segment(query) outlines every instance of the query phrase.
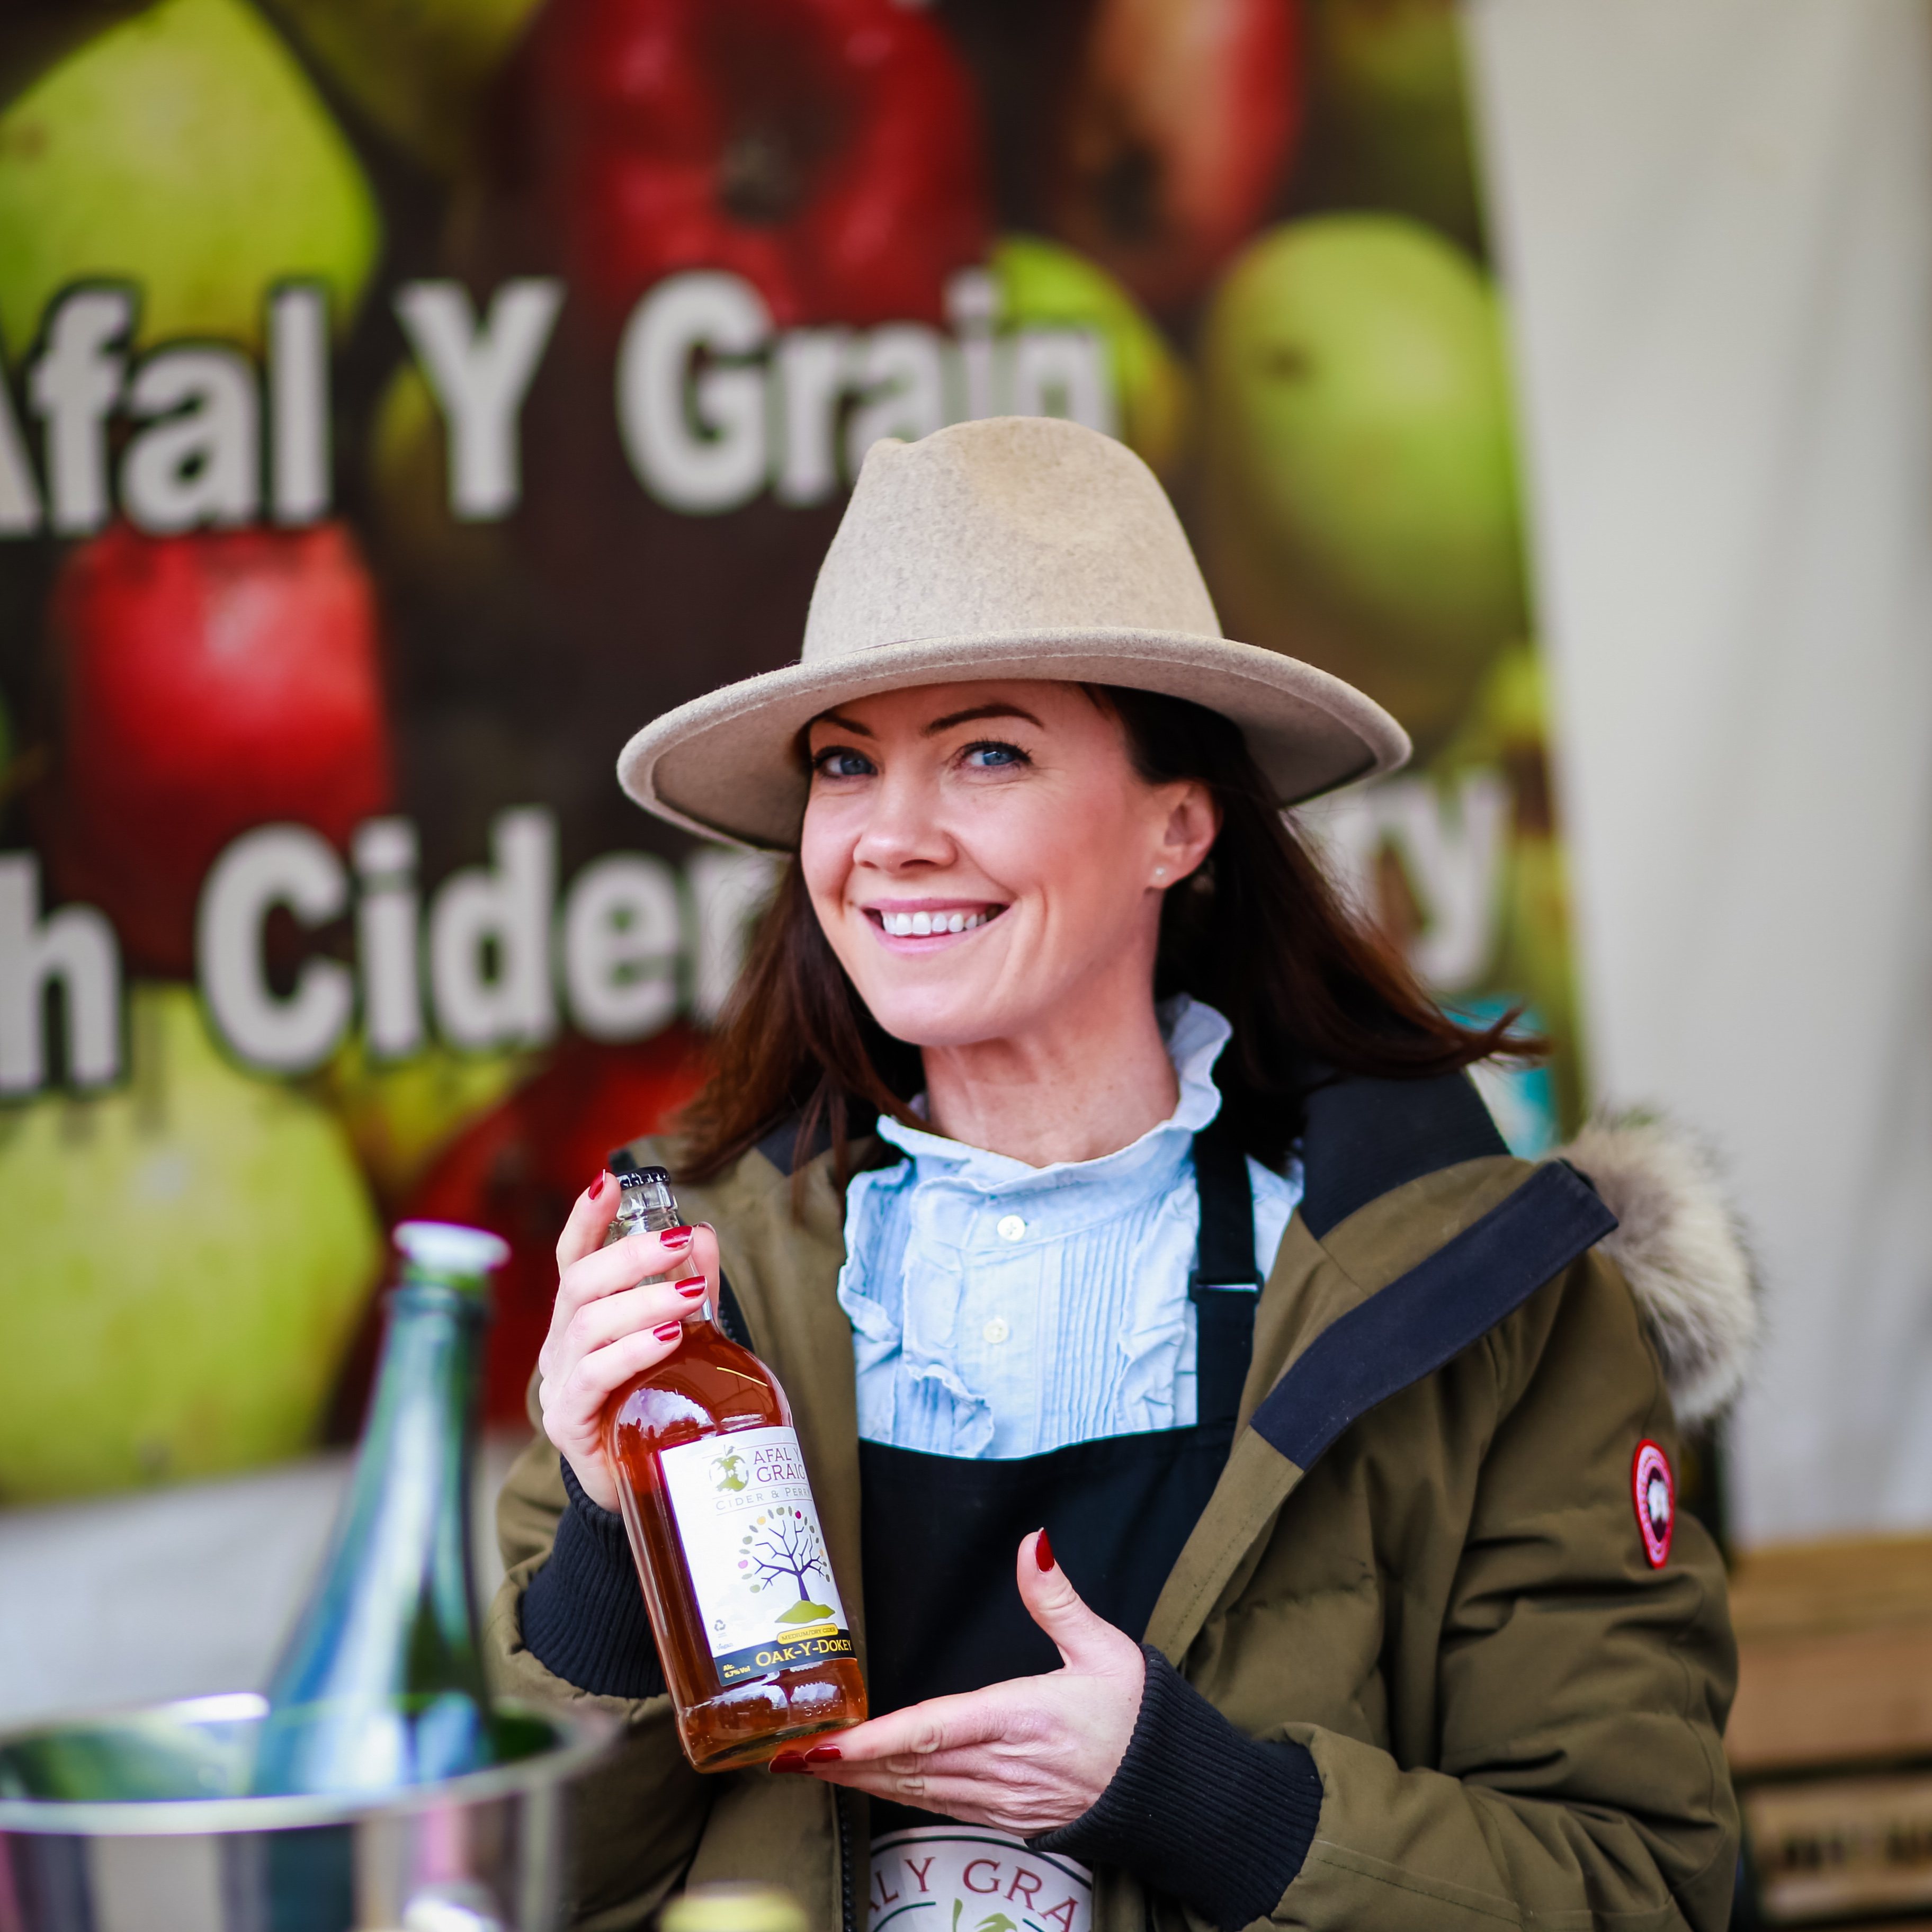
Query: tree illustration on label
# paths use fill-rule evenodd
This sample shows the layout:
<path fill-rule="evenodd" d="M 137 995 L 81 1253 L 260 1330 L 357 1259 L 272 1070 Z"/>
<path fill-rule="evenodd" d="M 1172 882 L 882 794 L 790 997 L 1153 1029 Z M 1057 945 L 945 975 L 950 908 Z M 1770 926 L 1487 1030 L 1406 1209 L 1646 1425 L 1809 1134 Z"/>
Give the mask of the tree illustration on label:
<path fill-rule="evenodd" d="M 800 1510 L 782 1508 L 761 1514 L 740 1540 L 740 1569 L 750 1592 L 755 1594 L 788 1582 L 798 1590 L 799 1602 L 776 1619 L 782 1624 L 804 1624 L 835 1616 L 832 1606 L 812 1601 L 806 1580 L 813 1574 L 821 1574 L 829 1584 L 832 1576 L 817 1523 Z"/>

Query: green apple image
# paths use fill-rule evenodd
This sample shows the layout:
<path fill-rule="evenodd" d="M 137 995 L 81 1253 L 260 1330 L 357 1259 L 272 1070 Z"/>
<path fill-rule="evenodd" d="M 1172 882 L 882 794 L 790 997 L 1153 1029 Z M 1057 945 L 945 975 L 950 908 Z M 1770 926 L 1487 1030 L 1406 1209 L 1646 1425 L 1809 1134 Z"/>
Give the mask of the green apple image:
<path fill-rule="evenodd" d="M 1210 585 L 1230 635 L 1307 658 L 1360 686 L 1393 710 L 1426 752 L 1454 729 L 1495 653 L 1527 628 L 1516 468 L 1502 314 L 1492 286 L 1467 254 L 1422 225 L 1396 215 L 1321 216 L 1276 227 L 1250 246 L 1217 289 L 1203 331 L 1198 535 Z"/>
<path fill-rule="evenodd" d="M 490 81 L 539 0 L 272 0 L 276 10 L 319 65 L 382 130 L 419 161 L 446 176 L 456 173 L 468 156 L 473 126 Z"/>
<path fill-rule="evenodd" d="M 1480 188 L 1474 148 L 1457 0 L 1314 0 L 1307 17 L 1316 124 L 1310 160 L 1322 200 L 1344 206 L 1386 208 L 1424 219 L 1471 246 L 1480 245 L 1483 228 Z"/>
<path fill-rule="evenodd" d="M 325 1107 L 284 1083 L 250 1077 L 224 1060 L 210 1039 L 194 990 L 184 984 L 136 984 L 128 1010 L 131 1075 L 126 1088 L 95 1099 L 51 1095 L 0 1112 L 0 1225 L 6 1232 L 6 1348 L 0 1352 L 0 1499 L 14 1504 L 245 1468 L 296 1454 L 312 1441 L 344 1354 L 382 1263 L 382 1232 L 344 1130 Z"/>
<path fill-rule="evenodd" d="M 1124 284 L 1090 260 L 1063 244 L 1033 236 L 1012 235 L 999 240 L 989 263 L 1000 292 L 1004 326 L 1086 328 L 1098 334 L 1106 347 L 1120 411 L 1121 438 L 1160 475 L 1172 474 L 1185 447 L 1191 403 L 1190 378 L 1160 331 Z"/>
<path fill-rule="evenodd" d="M 460 1052 L 438 1043 L 429 1043 L 406 1059 L 382 1063 L 371 1058 L 360 1031 L 352 1034 L 321 1072 L 320 1090 L 346 1128 L 361 1164 L 383 1202 L 399 1205 L 442 1149 L 472 1122 L 494 1108 L 542 1067 L 542 1056 L 526 1052 Z"/>
<path fill-rule="evenodd" d="M 92 278 L 130 282 L 140 289 L 140 340 L 213 336 L 259 349 L 266 296 L 278 281 L 309 278 L 326 284 L 337 327 L 346 328 L 363 296 L 381 238 L 377 205 L 358 160 L 295 57 L 246 0 L 164 0 L 100 33 L 47 70 L 0 115 L 0 334 L 16 362 L 31 350 L 49 302 L 69 283 Z"/>

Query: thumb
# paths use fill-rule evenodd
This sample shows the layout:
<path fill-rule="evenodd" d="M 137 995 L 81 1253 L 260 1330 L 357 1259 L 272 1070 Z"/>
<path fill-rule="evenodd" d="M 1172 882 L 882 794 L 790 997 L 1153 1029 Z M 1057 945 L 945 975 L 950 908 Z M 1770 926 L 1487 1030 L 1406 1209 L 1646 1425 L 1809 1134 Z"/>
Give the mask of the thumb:
<path fill-rule="evenodd" d="M 1057 1646 L 1066 1665 L 1076 1670 L 1098 1672 L 1118 1665 L 1123 1644 L 1138 1662 L 1138 1646 L 1088 1607 L 1053 1556 L 1046 1532 L 1043 1529 L 1021 1542 L 1017 1556 L 1017 1582 L 1022 1601 L 1034 1620 Z"/>

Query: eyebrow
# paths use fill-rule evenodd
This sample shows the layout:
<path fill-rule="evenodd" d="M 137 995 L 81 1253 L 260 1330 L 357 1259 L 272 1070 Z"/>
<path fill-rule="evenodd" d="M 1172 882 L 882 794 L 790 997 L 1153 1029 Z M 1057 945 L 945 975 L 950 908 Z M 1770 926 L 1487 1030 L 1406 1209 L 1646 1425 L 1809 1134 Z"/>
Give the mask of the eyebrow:
<path fill-rule="evenodd" d="M 1018 706 L 1008 703 L 992 702 L 944 716 L 924 727 L 921 735 L 930 737 L 965 722 L 1000 718 L 1019 718 L 1040 729 L 1045 728 L 1036 717 Z"/>
<path fill-rule="evenodd" d="M 1018 718 L 1041 729 L 1045 728 L 1036 716 L 1016 704 L 992 702 L 944 716 L 922 728 L 921 735 L 929 738 L 964 723 L 997 718 Z M 826 712 L 811 720 L 809 724 L 833 726 L 862 737 L 872 738 L 876 735 L 861 723 L 833 712 Z"/>

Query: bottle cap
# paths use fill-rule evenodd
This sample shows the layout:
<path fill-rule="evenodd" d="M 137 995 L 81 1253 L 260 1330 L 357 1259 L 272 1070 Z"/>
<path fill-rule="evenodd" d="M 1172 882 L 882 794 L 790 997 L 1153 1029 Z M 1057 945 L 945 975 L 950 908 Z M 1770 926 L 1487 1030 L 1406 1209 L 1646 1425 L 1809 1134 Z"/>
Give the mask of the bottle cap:
<path fill-rule="evenodd" d="M 807 1932 L 808 1921 L 799 1899 L 785 1888 L 768 1885 L 721 1882 L 694 1886 L 667 1902 L 658 1918 L 659 1932 Z"/>
<path fill-rule="evenodd" d="M 669 1171 L 660 1166 L 643 1168 L 635 1168 L 619 1174 L 621 1185 L 626 1187 L 656 1185 L 668 1188 L 670 1182 Z"/>
<path fill-rule="evenodd" d="M 509 1259 L 510 1249 L 504 1240 L 486 1231 L 461 1225 L 430 1221 L 408 1221 L 397 1226 L 392 1236 L 395 1246 L 410 1265 L 428 1274 L 466 1280 L 478 1280 Z"/>

